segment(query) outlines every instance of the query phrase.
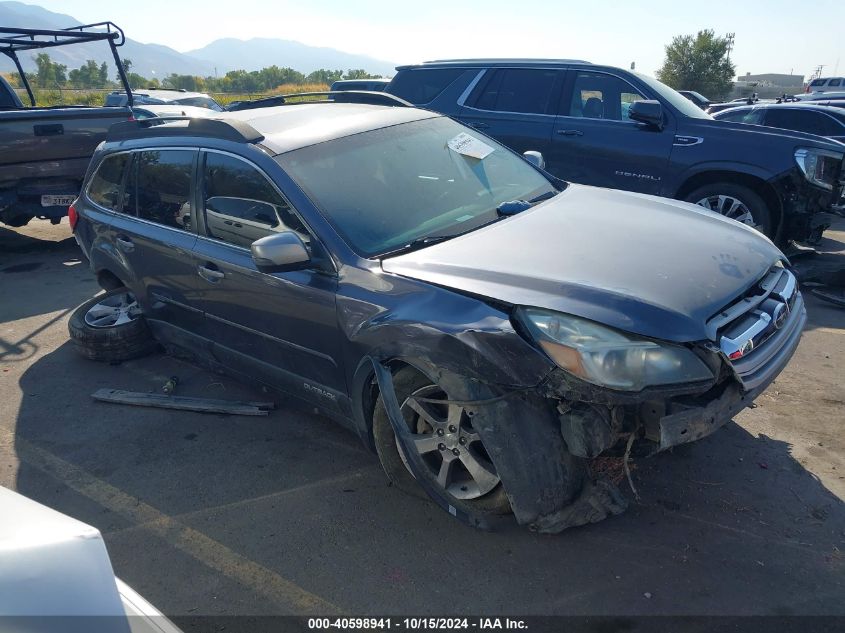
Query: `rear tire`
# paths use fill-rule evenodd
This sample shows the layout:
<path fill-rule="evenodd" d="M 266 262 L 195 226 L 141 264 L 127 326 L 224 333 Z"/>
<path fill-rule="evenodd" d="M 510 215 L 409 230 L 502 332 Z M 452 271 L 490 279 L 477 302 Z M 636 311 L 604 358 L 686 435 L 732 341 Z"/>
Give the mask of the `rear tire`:
<path fill-rule="evenodd" d="M 715 183 L 699 187 L 686 196 L 685 200 L 741 222 L 756 229 L 771 239 L 775 239 L 777 232 L 777 228 L 771 212 L 762 198 L 755 192 L 747 187 L 730 183 Z"/>
<path fill-rule="evenodd" d="M 118 288 L 97 296 L 79 306 L 70 317 L 68 325 L 70 337 L 77 351 L 90 360 L 111 362 L 128 360 L 144 356 L 154 351 L 157 346 L 132 293 L 125 288 Z"/>
<path fill-rule="evenodd" d="M 10 227 L 17 228 L 22 227 L 28 224 L 32 218 L 32 216 L 24 215 L 16 215 L 3 220 L 3 223 Z"/>
<path fill-rule="evenodd" d="M 458 430 L 454 438 L 461 437 L 470 442 L 457 444 L 460 456 L 454 457 L 450 450 L 433 449 L 421 456 L 432 466 L 432 484 L 437 478 L 437 472 L 443 461 L 449 460 L 452 465 L 443 492 L 454 507 L 473 514 L 503 515 L 511 512 L 509 500 L 478 435 L 471 426 L 470 421 L 463 408 L 455 405 L 431 405 L 422 403 L 435 418 L 448 419 Z M 409 494 L 422 498 L 428 498 L 406 465 L 380 393 L 373 414 L 373 433 L 376 449 L 383 468 L 389 479 L 396 487 Z M 410 430 L 423 439 L 429 438 L 436 443 L 436 429 L 407 403 L 411 395 L 416 394 L 433 399 L 449 399 L 448 394 L 413 367 L 405 367 L 397 372 L 393 377 L 396 396 Z M 461 451 L 472 452 L 472 459 L 484 465 L 477 482 L 463 465 L 463 460 L 469 458 Z M 443 437 L 444 442 L 450 441 L 448 429 Z M 466 498 L 459 498 L 450 493 L 450 489 Z"/>

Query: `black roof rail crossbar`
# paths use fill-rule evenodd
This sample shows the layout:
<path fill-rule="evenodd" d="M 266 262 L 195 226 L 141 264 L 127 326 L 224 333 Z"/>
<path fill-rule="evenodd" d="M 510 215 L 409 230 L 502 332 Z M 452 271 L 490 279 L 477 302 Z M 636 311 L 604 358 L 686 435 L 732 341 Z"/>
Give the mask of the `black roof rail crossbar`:
<path fill-rule="evenodd" d="M 292 98 L 326 96 L 331 98 L 326 100 L 342 103 L 359 103 L 375 105 L 383 105 L 405 107 L 415 107 L 413 104 L 392 94 L 376 91 L 349 90 L 347 91 L 326 91 L 285 94 L 280 96 L 287 98 Z"/>
<path fill-rule="evenodd" d="M 127 104 L 131 109 L 132 99 L 130 86 L 122 63 L 115 47 L 123 45 L 126 40 L 124 31 L 111 22 L 106 21 L 87 25 L 79 25 L 62 29 L 36 29 L 0 26 L 0 52 L 10 58 L 14 63 L 33 106 L 35 106 L 35 97 L 18 57 L 18 51 L 35 50 L 88 42 L 107 41 L 118 69 L 118 74 L 128 96 Z"/>
<path fill-rule="evenodd" d="M 316 97 L 328 97 L 325 99 L 306 101 L 310 103 L 324 103 L 328 102 L 341 103 L 354 103 L 374 105 L 382 105 L 400 107 L 415 107 L 410 102 L 388 93 L 373 91 L 359 91 L 324 91 L 282 94 L 255 100 L 238 102 L 231 110 L 240 110 L 279 105 L 295 105 L 302 102 L 288 102 L 287 99 L 298 99 Z"/>
<path fill-rule="evenodd" d="M 127 140 L 145 138 L 152 135 L 157 136 L 200 136 L 245 143 L 257 143 L 264 139 L 263 135 L 247 122 L 233 119 L 229 120 L 209 118 L 193 118 L 185 116 L 173 116 L 134 120 L 117 123 L 111 126 L 107 134 L 106 141 Z M 158 128 L 151 134 L 145 132 L 151 128 Z"/>

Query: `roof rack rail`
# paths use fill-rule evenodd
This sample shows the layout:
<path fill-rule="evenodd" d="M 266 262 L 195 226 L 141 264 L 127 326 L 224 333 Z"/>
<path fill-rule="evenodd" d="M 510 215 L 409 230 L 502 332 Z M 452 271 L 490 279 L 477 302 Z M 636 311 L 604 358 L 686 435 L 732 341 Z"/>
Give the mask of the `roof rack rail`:
<path fill-rule="evenodd" d="M 250 101 L 241 101 L 230 107 L 231 111 L 287 105 L 294 105 L 305 102 L 312 103 L 316 102 L 353 103 L 402 107 L 416 107 L 410 102 L 388 93 L 372 91 L 321 91 L 317 92 L 310 92 L 283 94 Z M 298 99 L 292 103 L 287 99 Z M 317 99 L 317 97 L 327 97 L 324 99 Z"/>
<path fill-rule="evenodd" d="M 120 60 L 116 47 L 123 45 L 126 40 L 123 30 L 110 21 L 75 26 L 62 29 L 37 29 L 0 26 L 0 53 L 10 58 L 14 63 L 30 99 L 31 104 L 35 107 L 35 97 L 18 56 L 19 51 L 35 50 L 80 43 L 99 41 L 108 41 L 117 68 L 119 77 L 128 95 L 128 105 L 132 107 L 132 99 L 130 87 L 124 67 Z"/>
<path fill-rule="evenodd" d="M 190 136 L 211 137 L 223 140 L 245 143 L 257 143 L 266 138 L 247 122 L 234 119 L 230 120 L 209 118 L 193 118 L 185 116 L 174 116 L 125 121 L 112 125 L 107 134 L 106 141 L 130 140 L 155 136 Z M 152 128 L 158 128 L 151 134 L 146 131 Z"/>

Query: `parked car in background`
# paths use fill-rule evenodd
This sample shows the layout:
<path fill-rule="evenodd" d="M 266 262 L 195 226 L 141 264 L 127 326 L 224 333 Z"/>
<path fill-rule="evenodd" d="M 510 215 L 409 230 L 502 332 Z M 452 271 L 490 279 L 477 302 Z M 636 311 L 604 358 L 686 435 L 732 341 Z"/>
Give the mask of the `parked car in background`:
<path fill-rule="evenodd" d="M 135 119 L 159 118 L 174 117 L 190 117 L 205 118 L 220 115 L 217 111 L 203 107 L 179 105 L 179 104 L 147 104 L 140 106 L 136 106 L 132 108 L 132 113 Z"/>
<path fill-rule="evenodd" d="M 706 109 L 706 113 L 713 115 L 718 112 L 742 105 L 753 105 L 759 103 L 775 103 L 778 101 L 774 99 L 761 99 L 753 97 L 735 99 L 727 102 L 710 104 Z"/>
<path fill-rule="evenodd" d="M 821 101 L 834 100 L 836 99 L 841 100 L 845 99 L 845 91 L 829 91 L 827 92 L 823 92 L 807 94 L 801 94 L 795 95 L 795 98 L 800 101 Z"/>
<path fill-rule="evenodd" d="M 373 93 L 346 93 L 345 100 L 301 102 L 187 121 L 133 121 L 115 125 L 93 158 L 85 186 L 70 214 L 74 234 L 106 294 L 91 299 L 73 312 L 68 325 L 75 347 L 88 358 L 114 362 L 150 352 L 157 339 L 170 350 L 219 370 L 293 394 L 355 430 L 364 443 L 377 453 L 389 478 L 401 489 L 426 493 L 450 514 L 474 526 L 489 527 L 500 514 L 513 512 L 518 523 L 552 533 L 623 511 L 626 502 L 611 484 L 590 481 L 587 462 L 633 435 L 655 452 L 711 434 L 752 402 L 781 371 L 797 347 L 806 316 L 798 286 L 782 253 L 758 231 L 690 204 L 654 197 L 566 183 L 542 171 L 540 155 L 524 157 L 457 121 L 382 94 L 391 107 L 350 101 L 373 98 Z"/>
<path fill-rule="evenodd" d="M 836 91 L 841 91 L 845 90 L 845 78 L 841 77 L 828 77 L 826 78 L 817 78 L 811 81 L 806 87 L 805 92 L 809 94 L 814 93 L 822 93 Z"/>
<path fill-rule="evenodd" d="M 206 93 L 189 92 L 182 90 L 133 90 L 133 104 L 138 105 L 168 104 L 189 106 L 208 109 L 214 111 L 221 112 L 226 109 Z M 105 97 L 105 106 L 121 106 L 127 104 L 127 97 L 125 92 L 113 91 Z"/>
<path fill-rule="evenodd" d="M 760 104 L 752 106 L 741 106 L 722 111 L 713 116 L 717 120 L 766 126 L 818 135 L 845 143 L 845 110 L 833 107 L 800 102 L 783 104 Z"/>
<path fill-rule="evenodd" d="M 481 60 L 449 60 L 399 67 L 386 91 L 419 106 L 447 114 L 521 152 L 530 149 L 542 151 L 548 171 L 560 178 L 575 182 L 652 194 L 689 201 L 753 226 L 777 242 L 818 240 L 832 219 L 828 212 L 840 194 L 844 152 L 841 145 L 812 135 L 717 122 L 688 100 L 655 79 L 626 70 L 571 60 Z"/>
<path fill-rule="evenodd" d="M 390 81 L 389 79 L 368 79 L 366 80 L 340 80 L 336 81 L 331 84 L 330 91 L 347 91 L 351 90 L 364 91 L 383 91 Z"/>
<path fill-rule="evenodd" d="M 699 93 L 695 91 L 683 90 L 679 90 L 678 92 L 699 107 L 704 110 L 711 105 L 711 101 Z"/>
<path fill-rule="evenodd" d="M 798 102 L 839 108 L 845 108 L 845 93 L 842 98 L 830 99 L 808 100 L 802 100 L 798 101 Z"/>

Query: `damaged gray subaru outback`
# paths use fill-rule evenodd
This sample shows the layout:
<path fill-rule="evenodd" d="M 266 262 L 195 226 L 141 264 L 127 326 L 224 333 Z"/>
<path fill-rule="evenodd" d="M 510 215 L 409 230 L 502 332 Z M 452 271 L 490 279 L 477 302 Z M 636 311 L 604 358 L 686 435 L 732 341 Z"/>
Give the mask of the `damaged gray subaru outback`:
<path fill-rule="evenodd" d="M 343 99 L 293 103 L 220 115 L 216 118 L 132 121 L 115 125 L 94 156 L 83 189 L 69 213 L 76 238 L 106 292 L 79 306 L 69 323 L 72 342 L 88 358 L 115 361 L 149 352 L 157 344 L 196 363 L 296 395 L 351 428 L 378 456 L 390 480 L 407 492 L 423 493 L 464 523 L 487 529 L 512 513 L 518 523 L 547 533 L 602 519 L 625 509 L 625 499 L 613 485 L 590 475 L 590 459 L 633 443 L 653 453 L 712 434 L 751 402 L 782 370 L 797 347 L 807 314 L 786 257 L 760 232 L 697 206 L 656 197 L 569 184 L 544 173 L 540 154 L 522 156 L 447 117 L 410 107 L 396 97 L 346 94 Z"/>

